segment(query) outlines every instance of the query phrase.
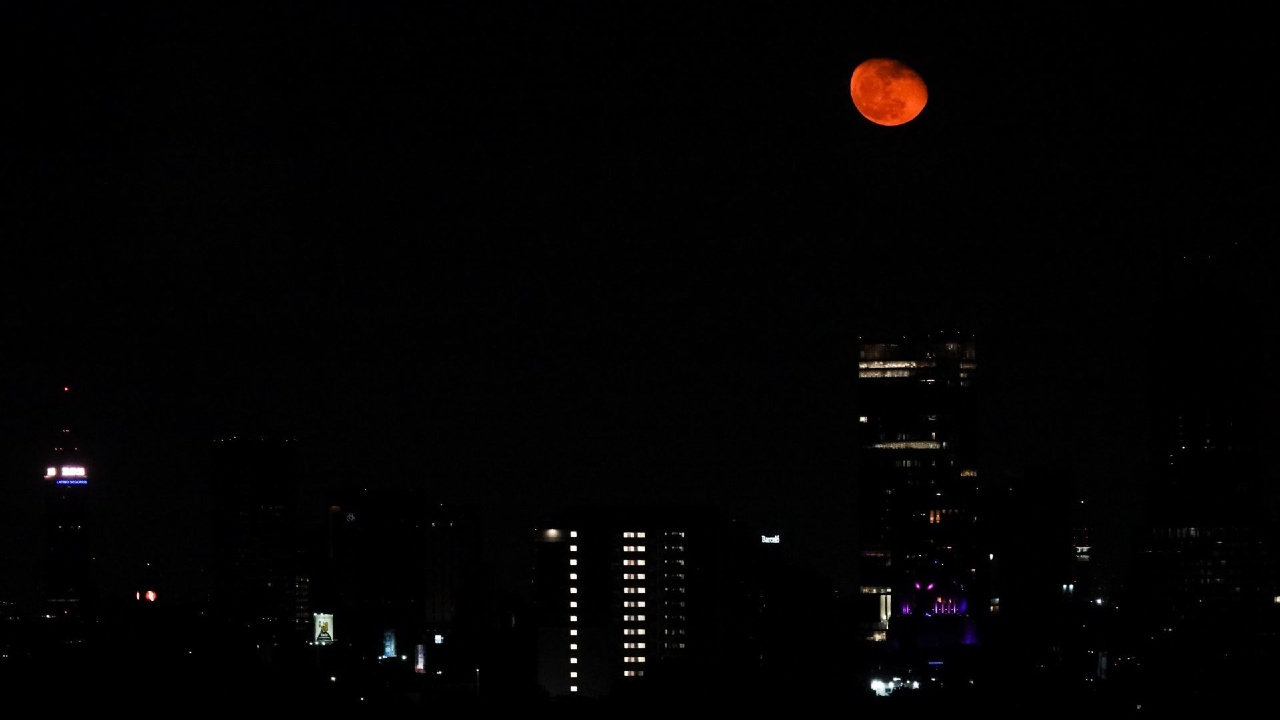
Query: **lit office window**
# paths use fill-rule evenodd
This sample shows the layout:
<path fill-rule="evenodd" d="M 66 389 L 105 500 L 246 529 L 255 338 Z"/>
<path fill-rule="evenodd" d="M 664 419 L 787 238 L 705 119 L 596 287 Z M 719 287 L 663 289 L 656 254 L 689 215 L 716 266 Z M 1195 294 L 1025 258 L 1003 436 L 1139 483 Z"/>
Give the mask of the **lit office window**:
<path fill-rule="evenodd" d="M 575 657 L 570 657 L 569 660 L 570 664 L 577 664 L 579 660 Z"/>
<path fill-rule="evenodd" d="M 569 579 L 572 580 L 577 580 L 578 578 L 577 573 L 570 573 L 569 575 Z"/>
<path fill-rule="evenodd" d="M 572 566 L 577 566 L 578 562 L 576 558 L 571 558 L 568 563 Z"/>
<path fill-rule="evenodd" d="M 572 643 L 568 646 L 570 650 L 576 650 L 579 648 L 578 647 L 577 643 Z"/>
<path fill-rule="evenodd" d="M 576 552 L 578 549 L 577 545 L 570 545 L 569 548 L 569 552 Z"/>
<path fill-rule="evenodd" d="M 579 606 L 578 605 L 577 601 L 570 601 L 569 605 L 571 609 L 572 608 L 576 608 Z"/>
<path fill-rule="evenodd" d="M 574 538 L 578 537 L 578 532 L 576 531 L 570 531 L 570 538 Z"/>
<path fill-rule="evenodd" d="M 579 631 L 575 628 L 576 629 L 570 629 L 569 632 L 570 636 L 577 636 L 578 632 Z"/>

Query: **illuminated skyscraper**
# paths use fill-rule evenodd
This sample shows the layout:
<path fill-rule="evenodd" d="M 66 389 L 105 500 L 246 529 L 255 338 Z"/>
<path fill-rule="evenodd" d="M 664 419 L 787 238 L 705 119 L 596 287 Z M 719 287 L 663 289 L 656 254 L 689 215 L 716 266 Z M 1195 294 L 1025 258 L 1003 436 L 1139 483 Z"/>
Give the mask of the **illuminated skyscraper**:
<path fill-rule="evenodd" d="M 52 446 L 47 457 L 43 474 L 43 496 L 45 514 L 42 588 L 46 617 L 70 628 L 86 622 L 93 602 L 93 561 L 94 493 L 89 472 L 72 427 L 70 387 L 62 387 L 61 392 L 61 405 Z"/>
<path fill-rule="evenodd" d="M 982 498 L 978 462 L 977 346 L 971 336 L 948 336 L 861 341 L 856 392 L 860 553 L 858 569 L 860 623 L 867 640 L 888 642 L 895 648 L 959 646 L 976 643 L 976 619 L 987 612 L 992 600 L 987 584 L 989 564 L 978 527 L 978 505 Z"/>

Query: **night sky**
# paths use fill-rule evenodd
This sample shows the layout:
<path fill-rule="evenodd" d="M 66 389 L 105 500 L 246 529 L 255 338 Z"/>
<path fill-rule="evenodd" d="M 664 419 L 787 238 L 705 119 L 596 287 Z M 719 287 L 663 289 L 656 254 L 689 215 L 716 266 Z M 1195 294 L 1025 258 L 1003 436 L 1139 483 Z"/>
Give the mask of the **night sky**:
<path fill-rule="evenodd" d="M 1264 16 L 1191 7 L 1138 17 L 1106 5 L 983 7 L 938 3 L 502 2 L 178 4 L 6 3 L 0 15 L 0 227 L 5 247 L 0 266 L 0 492 L 24 499 L 38 478 L 50 406 L 63 382 L 74 386 L 98 474 L 120 500 L 120 525 L 172 528 L 199 502 L 174 469 L 187 446 L 226 434 L 287 433 L 313 441 L 316 487 L 352 482 L 425 487 L 445 498 L 525 509 L 572 501 L 709 503 L 777 529 L 834 573 L 847 572 L 857 340 L 860 333 L 969 331 L 978 337 L 990 476 L 1051 472 L 1099 505 L 1117 535 L 1141 513 L 1148 329 L 1187 263 L 1232 263 L 1232 285 L 1265 306 L 1275 257 L 1277 147 L 1271 27 Z M 931 93 L 922 115 L 902 127 L 880 127 L 859 116 L 847 93 L 852 68 L 875 55 L 900 59 L 921 73 Z"/>

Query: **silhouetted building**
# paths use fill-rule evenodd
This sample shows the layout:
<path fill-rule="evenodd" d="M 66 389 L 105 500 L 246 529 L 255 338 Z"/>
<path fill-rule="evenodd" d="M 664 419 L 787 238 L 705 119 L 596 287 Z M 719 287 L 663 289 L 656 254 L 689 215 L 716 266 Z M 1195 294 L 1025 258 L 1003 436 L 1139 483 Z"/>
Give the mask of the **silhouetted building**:
<path fill-rule="evenodd" d="M 415 490 L 357 489 L 334 499 L 329 506 L 324 550 L 315 563 L 316 608 L 332 615 L 341 628 L 336 651 L 350 667 L 381 668 L 378 673 L 412 691 L 438 696 L 474 695 L 489 630 L 482 518 L 477 506 L 439 502 Z"/>
<path fill-rule="evenodd" d="M 1280 634 L 1280 588 L 1275 440 L 1276 361 L 1274 324 L 1255 287 L 1246 281 L 1253 270 L 1240 264 L 1245 259 L 1228 253 L 1199 256 L 1190 253 L 1170 276 L 1152 322 L 1148 346 L 1153 447 L 1148 499 L 1149 515 L 1135 559 L 1134 597 L 1143 607 L 1144 624 L 1156 640 L 1148 660 L 1175 663 L 1187 669 L 1169 674 L 1189 677 L 1197 672 L 1252 673 L 1274 663 L 1268 659 Z"/>
<path fill-rule="evenodd" d="M 227 622 L 226 642 L 254 648 L 262 661 L 270 662 L 279 650 L 302 643 L 310 632 L 312 619 L 309 597 L 309 579 L 302 562 L 304 551 L 299 502 L 299 445 L 289 437 L 230 437 L 216 440 L 210 448 L 214 506 L 213 614 Z"/>

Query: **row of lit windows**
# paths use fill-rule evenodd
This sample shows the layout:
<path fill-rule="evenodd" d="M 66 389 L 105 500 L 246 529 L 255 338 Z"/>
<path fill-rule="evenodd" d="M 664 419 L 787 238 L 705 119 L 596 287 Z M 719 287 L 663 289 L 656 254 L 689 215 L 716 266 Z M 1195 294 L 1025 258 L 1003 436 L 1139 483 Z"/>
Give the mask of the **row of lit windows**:
<path fill-rule="evenodd" d="M 625 580 L 645 580 L 646 578 L 645 573 L 624 573 L 622 577 Z"/>
<path fill-rule="evenodd" d="M 646 547 L 643 545 L 625 545 L 621 548 L 623 552 L 646 552 Z"/>
<path fill-rule="evenodd" d="M 895 369 L 925 367 L 935 367 L 937 363 L 928 361 L 864 361 L 859 363 L 859 369 Z"/>
<path fill-rule="evenodd" d="M 623 645 L 624 649 L 646 649 L 646 642 L 624 642 Z"/>
<path fill-rule="evenodd" d="M 959 511 L 953 509 L 934 509 L 928 511 L 928 520 L 929 524 L 940 524 L 944 516 L 955 514 Z"/>
<path fill-rule="evenodd" d="M 857 373 L 859 378 L 888 378 L 911 377 L 915 371 L 911 369 L 902 369 L 898 370 L 861 370 Z"/>
<path fill-rule="evenodd" d="M 642 614 L 638 615 L 622 615 L 622 622 L 646 622 L 646 616 Z M 576 616 L 572 616 L 570 620 L 576 621 Z"/>
<path fill-rule="evenodd" d="M 883 449 L 904 450 L 908 449 L 929 450 L 946 449 L 946 442 L 932 441 L 892 441 L 872 444 L 871 447 L 877 449 Z"/>
<path fill-rule="evenodd" d="M 641 663 L 646 662 L 645 656 L 623 656 L 623 662 L 628 663 Z"/>
<path fill-rule="evenodd" d="M 643 628 L 623 628 L 623 635 L 645 635 L 647 630 Z"/>
<path fill-rule="evenodd" d="M 622 562 L 624 566 L 646 566 L 646 560 L 642 559 L 624 559 Z"/>
<path fill-rule="evenodd" d="M 623 587 L 623 594 L 642 594 L 646 593 L 646 588 L 642 587 Z M 574 592 L 575 590 L 571 588 L 571 592 Z"/>
<path fill-rule="evenodd" d="M 628 608 L 635 607 L 643 608 L 647 606 L 645 601 L 624 601 L 623 606 Z"/>
<path fill-rule="evenodd" d="M 646 537 L 646 532 L 625 532 L 622 534 L 623 538 L 640 538 L 642 539 Z"/>

